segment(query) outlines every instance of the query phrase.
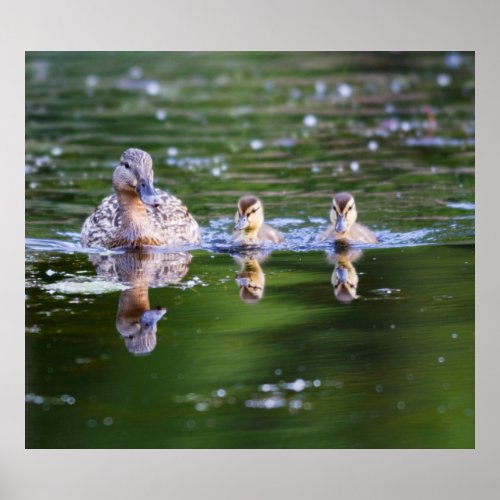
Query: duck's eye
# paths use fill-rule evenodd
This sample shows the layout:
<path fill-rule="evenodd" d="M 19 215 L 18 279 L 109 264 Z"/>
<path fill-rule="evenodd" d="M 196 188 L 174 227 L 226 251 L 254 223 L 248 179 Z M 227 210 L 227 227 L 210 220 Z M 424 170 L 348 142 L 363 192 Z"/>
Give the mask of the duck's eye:
<path fill-rule="evenodd" d="M 122 164 L 125 168 L 130 169 L 130 164 L 127 162 L 122 162 Z"/>

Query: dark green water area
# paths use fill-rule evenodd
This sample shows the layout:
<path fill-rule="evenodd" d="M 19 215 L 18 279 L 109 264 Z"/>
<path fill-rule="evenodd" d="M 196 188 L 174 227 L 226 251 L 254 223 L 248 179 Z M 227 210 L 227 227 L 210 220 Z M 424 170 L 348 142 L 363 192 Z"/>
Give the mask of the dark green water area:
<path fill-rule="evenodd" d="M 474 54 L 468 53 L 28 53 L 26 57 L 26 448 L 474 448 L 474 329 L 475 209 Z M 79 242 L 80 226 L 104 196 L 112 193 L 111 176 L 122 151 L 137 146 L 153 155 L 156 186 L 181 198 L 201 225 L 203 242 L 192 247 L 161 249 L 148 254 L 84 249 Z M 267 221 L 285 235 L 285 242 L 258 250 L 233 249 L 229 241 L 238 197 L 249 192 L 262 197 Z M 333 192 L 348 191 L 355 195 L 359 220 L 376 232 L 381 244 L 339 249 L 316 239 L 327 226 Z M 347 275 L 354 286 L 350 296 L 335 288 L 340 275 Z"/>

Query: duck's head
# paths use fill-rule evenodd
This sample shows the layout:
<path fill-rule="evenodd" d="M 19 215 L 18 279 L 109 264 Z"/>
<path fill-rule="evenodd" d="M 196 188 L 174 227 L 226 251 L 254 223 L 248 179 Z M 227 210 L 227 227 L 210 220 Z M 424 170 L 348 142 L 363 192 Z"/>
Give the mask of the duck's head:
<path fill-rule="evenodd" d="M 348 233 L 349 229 L 355 222 L 357 218 L 357 214 L 354 197 L 350 193 L 344 192 L 336 194 L 333 198 L 332 207 L 330 211 L 330 218 L 335 228 L 336 233 L 340 234 L 340 235 Z"/>
<path fill-rule="evenodd" d="M 136 148 L 128 148 L 121 156 L 119 165 L 116 168 L 113 175 L 113 187 L 118 194 L 134 194 L 138 196 L 144 204 L 154 206 L 159 206 L 161 202 L 154 189 L 153 184 L 153 176 L 152 159 L 150 155 L 146 152 Z"/>
<path fill-rule="evenodd" d="M 256 197 L 252 195 L 240 197 L 237 206 L 237 212 L 235 216 L 235 230 L 239 231 L 242 230 L 246 232 L 250 232 L 257 231 L 262 225 L 264 220 L 263 207 L 261 201 Z"/>
<path fill-rule="evenodd" d="M 166 313 L 166 308 L 157 307 L 157 308 L 144 311 L 135 322 L 117 321 L 117 327 L 125 342 L 126 347 L 129 352 L 135 355 L 141 355 L 148 354 L 153 351 L 156 346 L 156 341 L 157 323 Z"/>

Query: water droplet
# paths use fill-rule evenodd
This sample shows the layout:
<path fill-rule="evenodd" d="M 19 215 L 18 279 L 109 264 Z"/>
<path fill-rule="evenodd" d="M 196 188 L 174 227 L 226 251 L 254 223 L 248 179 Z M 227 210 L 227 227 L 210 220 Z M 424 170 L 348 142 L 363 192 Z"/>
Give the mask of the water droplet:
<path fill-rule="evenodd" d="M 395 330 L 396 329 L 396 325 L 395 324 L 391 324 L 390 327 L 391 330 Z"/>
<path fill-rule="evenodd" d="M 156 109 L 155 115 L 157 119 L 157 120 L 162 121 L 166 119 L 167 118 L 167 114 L 166 110 L 162 109 L 158 109 L 157 111 Z"/>
<path fill-rule="evenodd" d="M 399 410 L 404 410 L 406 407 L 406 403 L 403 401 L 399 401 L 396 405 Z"/>
<path fill-rule="evenodd" d="M 207 403 L 203 402 L 199 402 L 195 404 L 195 409 L 200 412 L 206 411 L 208 408 L 208 407 Z"/>
<path fill-rule="evenodd" d="M 52 148 L 51 151 L 52 156 L 60 156 L 62 153 L 62 148 L 58 146 L 56 146 Z"/>
<path fill-rule="evenodd" d="M 99 81 L 99 79 L 96 75 L 90 74 L 92 75 L 88 75 L 85 80 L 85 85 L 89 88 L 94 88 L 98 85 Z"/>
<path fill-rule="evenodd" d="M 442 364 L 443 363 L 445 362 L 445 358 L 444 356 L 440 356 L 439 358 L 438 356 L 438 362 Z"/>
<path fill-rule="evenodd" d="M 451 334 L 451 338 L 453 339 L 457 339 L 458 337 L 458 333 L 454 332 L 452 333 Z"/>
<path fill-rule="evenodd" d="M 317 116 L 311 115 L 313 114 L 309 114 L 305 116 L 303 120 L 304 125 L 308 127 L 314 127 L 317 125 L 318 121 L 316 117 Z"/>
<path fill-rule="evenodd" d="M 356 161 L 354 161 L 350 163 L 350 167 L 351 171 L 356 172 L 358 172 L 360 168 L 360 164 Z"/>
<path fill-rule="evenodd" d="M 223 397 L 226 395 L 226 391 L 223 389 L 218 389 L 216 393 L 218 397 L 222 398 Z"/>
<path fill-rule="evenodd" d="M 451 82 L 451 78 L 449 75 L 445 74 L 439 74 L 436 79 L 439 86 L 441 87 L 445 87 L 449 86 Z"/>
<path fill-rule="evenodd" d="M 153 96 L 157 95 L 159 94 L 161 90 L 161 86 L 158 82 L 154 81 L 150 81 L 152 82 L 148 82 L 145 88 L 147 94 Z"/>
<path fill-rule="evenodd" d="M 142 68 L 138 66 L 133 66 L 135 67 L 131 67 L 129 71 L 129 76 L 134 79 L 139 79 L 143 76 L 143 72 Z"/>
<path fill-rule="evenodd" d="M 370 140 L 368 144 L 368 149 L 371 151 L 376 151 L 378 149 L 378 145 L 377 141 L 373 140 Z"/>
<path fill-rule="evenodd" d="M 274 373 L 278 376 L 282 374 L 282 370 L 278 368 L 279 369 L 276 369 Z"/>
<path fill-rule="evenodd" d="M 302 379 L 296 379 L 291 385 L 291 389 L 295 391 L 295 392 L 299 392 L 303 390 L 306 386 L 306 384 L 304 380 Z"/>
<path fill-rule="evenodd" d="M 319 379 L 315 379 L 313 382 L 313 386 L 316 387 L 320 387 L 321 385 L 321 381 Z"/>
<path fill-rule="evenodd" d="M 108 416 L 103 419 L 103 424 L 106 426 L 110 426 L 114 423 L 114 419 L 112 417 Z"/>
<path fill-rule="evenodd" d="M 380 384 L 379 384 L 375 386 L 375 391 L 379 393 L 383 392 L 383 386 Z"/>
<path fill-rule="evenodd" d="M 264 142 L 258 139 L 254 139 L 250 141 L 250 145 L 251 149 L 255 150 L 259 150 L 264 148 Z"/>
<path fill-rule="evenodd" d="M 347 98 L 351 97 L 351 96 L 353 92 L 352 87 L 348 84 L 346 83 L 342 83 L 337 86 L 337 90 L 340 96 Z"/>

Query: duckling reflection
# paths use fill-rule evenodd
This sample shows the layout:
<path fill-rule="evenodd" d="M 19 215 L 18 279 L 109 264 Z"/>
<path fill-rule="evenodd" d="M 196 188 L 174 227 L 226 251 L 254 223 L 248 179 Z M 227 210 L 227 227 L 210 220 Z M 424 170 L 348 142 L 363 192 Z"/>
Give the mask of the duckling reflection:
<path fill-rule="evenodd" d="M 91 255 L 90 258 L 94 265 L 98 274 L 110 281 L 124 283 L 132 286 L 128 289 L 123 291 L 120 295 L 115 325 L 123 340 L 127 349 L 131 354 L 138 355 L 150 354 L 155 348 L 157 341 L 156 335 L 158 322 L 167 312 L 166 308 L 159 306 L 151 308 L 149 301 L 149 287 L 158 287 L 178 283 L 187 274 L 192 257 L 188 252 L 173 253 L 147 253 L 136 251 L 122 254 L 102 255 Z"/>
<path fill-rule="evenodd" d="M 265 275 L 259 263 L 266 260 L 269 254 L 262 252 L 256 251 L 254 252 L 247 252 L 233 255 L 234 260 L 241 266 L 241 270 L 237 273 L 235 281 L 239 287 L 239 293 L 241 300 L 246 303 L 253 304 L 259 302 L 263 296 L 265 288 Z"/>
<path fill-rule="evenodd" d="M 331 281 L 336 299 L 344 303 L 348 303 L 358 298 L 357 291 L 359 278 L 355 268 L 352 263 L 360 259 L 362 251 L 358 249 L 353 249 L 347 245 L 340 245 L 336 244 L 334 253 L 328 253 L 327 255 L 329 262 L 335 265 L 331 278 Z"/>

